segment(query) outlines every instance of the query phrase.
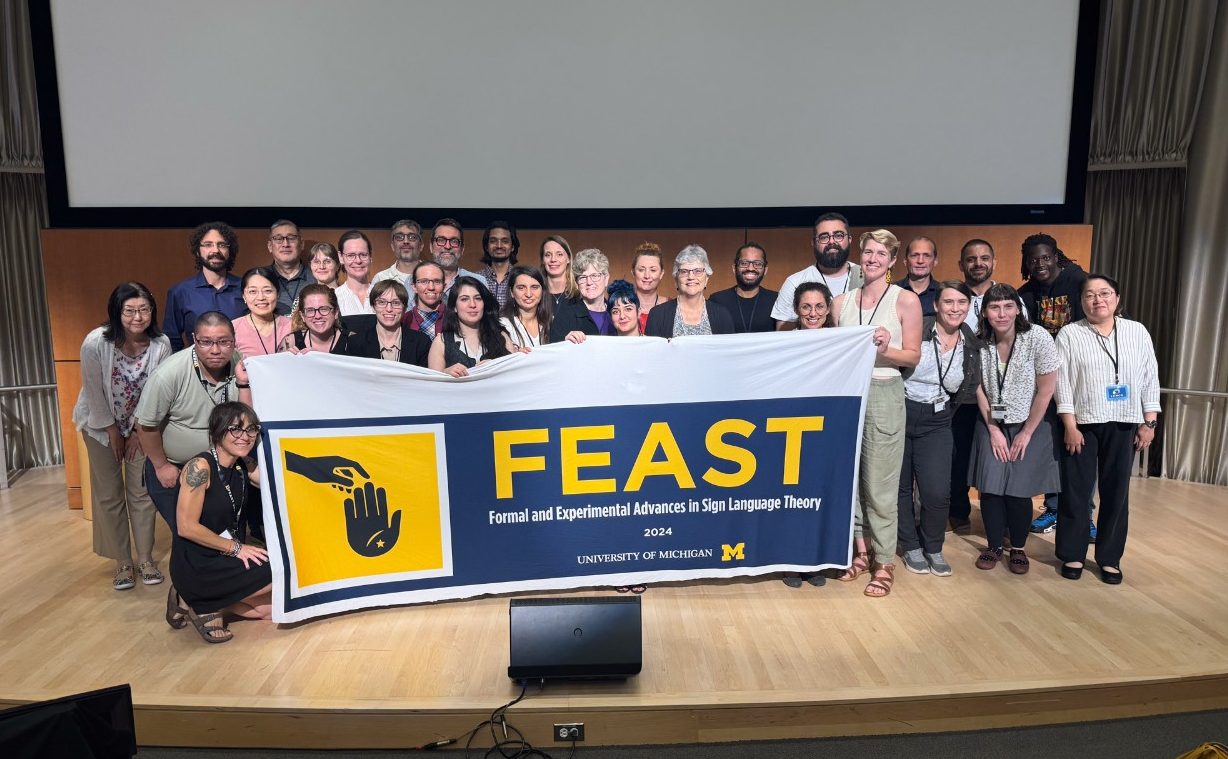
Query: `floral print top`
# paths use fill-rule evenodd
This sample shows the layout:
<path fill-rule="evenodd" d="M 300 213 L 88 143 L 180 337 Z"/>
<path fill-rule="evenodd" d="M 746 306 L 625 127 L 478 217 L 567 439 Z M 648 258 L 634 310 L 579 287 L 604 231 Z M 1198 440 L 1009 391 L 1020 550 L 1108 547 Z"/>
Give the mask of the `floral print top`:
<path fill-rule="evenodd" d="M 127 437 L 132 431 L 135 421 L 134 413 L 148 374 L 147 360 L 148 348 L 135 357 L 130 357 L 118 350 L 115 351 L 115 360 L 111 374 L 111 381 L 114 416 L 121 435 Z"/>

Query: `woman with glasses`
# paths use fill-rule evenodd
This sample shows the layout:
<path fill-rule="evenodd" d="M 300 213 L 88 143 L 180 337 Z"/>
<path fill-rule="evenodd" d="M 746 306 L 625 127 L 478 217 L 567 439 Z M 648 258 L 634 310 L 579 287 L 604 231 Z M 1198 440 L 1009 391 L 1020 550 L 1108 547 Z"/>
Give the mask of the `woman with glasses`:
<path fill-rule="evenodd" d="M 650 310 L 662 302 L 659 289 L 664 273 L 663 261 L 660 246 L 647 241 L 642 243 L 635 249 L 632 265 L 633 280 L 639 305 L 639 326 L 641 333 L 645 331 Z"/>
<path fill-rule="evenodd" d="M 572 255 L 570 246 L 566 239 L 558 235 L 550 235 L 543 240 L 540 250 L 540 257 L 541 268 L 546 280 L 546 286 L 555 312 L 563 300 L 574 300 L 579 298 L 579 291 L 573 275 L 571 263 Z"/>
<path fill-rule="evenodd" d="M 829 289 L 820 282 L 804 282 L 795 289 L 793 300 L 793 309 L 797 319 L 797 330 L 804 330 L 828 328 L 835 326 L 832 310 L 832 296 Z"/>
<path fill-rule="evenodd" d="M 651 309 L 644 332 L 648 336 L 668 338 L 691 335 L 733 334 L 735 330 L 733 318 L 727 309 L 706 299 L 704 294 L 712 271 L 706 251 L 698 245 L 689 245 L 682 249 L 675 258 L 672 269 L 678 295 L 676 300 L 662 303 Z"/>
<path fill-rule="evenodd" d="M 468 376 L 468 370 L 488 360 L 505 356 L 518 350 L 507 333 L 503 331 L 498 319 L 498 302 L 483 282 L 476 277 L 462 275 L 457 277 L 448 296 L 447 307 L 442 329 L 432 342 L 428 359 L 428 367 L 455 377 Z"/>
<path fill-rule="evenodd" d="M 372 275 L 371 269 L 372 255 L 370 241 L 365 234 L 357 230 L 350 230 L 342 235 L 337 246 L 346 276 L 344 283 L 336 288 L 338 302 L 341 316 L 360 314 L 374 314 L 369 297 Z"/>
<path fill-rule="evenodd" d="M 309 264 L 312 275 L 317 283 L 333 288 L 339 286 L 338 278 L 341 271 L 340 259 L 336 249 L 328 242 L 320 242 L 312 247 L 309 256 Z"/>
<path fill-rule="evenodd" d="M 257 442 L 261 427 L 255 413 L 248 405 L 238 402 L 224 402 L 212 409 L 208 424 L 210 447 L 188 461 L 181 472 L 177 511 L 177 533 L 173 540 L 170 567 L 173 584 L 168 593 L 166 619 L 171 628 L 180 629 L 190 621 L 206 643 L 223 643 L 234 637 L 224 621 L 225 613 L 248 619 L 269 619 L 271 615 L 271 574 L 266 550 L 244 543 L 244 509 L 259 507 L 259 501 L 248 502 L 249 490 L 259 485 L 259 473 L 250 455 Z"/>
<path fill-rule="evenodd" d="M 859 240 L 862 284 L 835 298 L 833 305 L 839 327 L 862 326 L 874 328 L 870 336 L 877 352 L 865 407 L 854 533 L 854 558 L 849 568 L 839 578 L 849 583 L 868 571 L 872 577 L 863 592 L 868 597 L 886 597 L 893 588 L 898 529 L 897 495 L 905 438 L 905 393 L 901 370 L 915 368 L 920 358 L 922 312 L 919 298 L 908 288 L 890 287 L 887 275 L 897 258 L 899 240 L 891 231 L 880 229 L 862 234 Z"/>
<path fill-rule="evenodd" d="M 1003 559 L 1005 534 L 1008 530 L 1011 544 L 1007 565 L 1012 574 L 1027 574 L 1031 566 L 1025 550 L 1032 517 L 1032 498 L 1039 494 L 1059 492 L 1061 486 L 1052 430 L 1046 413 L 1056 385 L 1060 359 L 1051 336 L 1042 328 L 1035 328 L 1024 315 L 1021 299 L 1013 287 L 998 282 L 987 290 L 982 303 L 980 337 L 986 344 L 981 350 L 982 378 L 976 395 L 981 418 L 975 432 L 969 470 L 969 482 L 978 489 L 987 545 L 975 563 L 978 569 L 991 570 Z M 1087 525 L 1087 510 L 1083 511 L 1083 523 Z"/>
<path fill-rule="evenodd" d="M 256 267 L 245 272 L 241 281 L 241 289 L 248 313 L 233 320 L 235 335 L 235 346 L 244 357 L 267 355 L 283 350 L 282 343 L 291 331 L 291 319 L 276 314 L 280 287 L 279 279 L 270 267 Z"/>
<path fill-rule="evenodd" d="M 339 354 L 347 354 L 349 341 L 354 331 L 341 321 L 336 290 L 319 283 L 303 287 L 296 307 L 291 317 L 291 332 L 283 342 L 283 349 L 296 354 L 311 351 Z"/>
<path fill-rule="evenodd" d="M 587 335 L 609 335 L 613 333 L 606 305 L 609 276 L 609 260 L 601 251 L 596 249 L 585 249 L 576 254 L 571 264 L 580 298 L 560 300 L 551 328 L 550 342 L 558 342 L 565 340 L 575 343 L 583 342 Z"/>
<path fill-rule="evenodd" d="M 426 367 L 431 341 L 419 331 L 403 328 L 402 322 L 409 303 L 408 291 L 399 281 L 388 279 L 376 283 L 371 287 L 370 299 L 375 312 L 374 318 L 364 315 L 349 317 L 346 325 L 354 331 L 345 351 L 347 355 L 392 361 Z"/>
<path fill-rule="evenodd" d="M 157 328 L 157 310 L 153 295 L 142 283 L 126 281 L 115 288 L 107 301 L 107 320 L 87 335 L 81 347 L 82 388 L 73 411 L 73 423 L 83 436 L 87 453 L 91 488 L 93 549 L 96 554 L 117 562 L 112 587 L 120 591 L 135 587 L 132 542 L 136 543 L 136 572 L 144 584 L 158 584 L 164 580 L 153 557 L 156 510 L 142 482 L 146 458 L 138 437 L 134 432 L 136 407 L 148 377 L 171 352 L 169 339 Z"/>
<path fill-rule="evenodd" d="M 510 335 L 513 343 L 520 347 L 535 347 L 548 342 L 553 313 L 552 300 L 545 295 L 545 279 L 539 270 L 530 266 L 514 266 L 509 273 L 509 298 L 502 311 L 500 323 L 506 333 Z"/>
<path fill-rule="evenodd" d="M 1062 563 L 1061 576 L 1074 580 L 1081 578 L 1090 538 L 1087 514 L 1099 482 L 1099 505 L 1095 557 L 1103 583 L 1120 584 L 1124 578 L 1120 566 L 1127 535 L 1130 472 L 1136 451 L 1148 448 L 1154 439 L 1160 404 L 1157 362 L 1152 341 L 1144 325 L 1120 316 L 1121 305 L 1117 281 L 1103 274 L 1089 274 L 1080 293 L 1085 318 L 1061 328 L 1055 344 L 1062 361 L 1056 388 L 1057 411 L 1064 430 L 1064 450 L 1060 463 L 1062 485 L 1057 523 L 1056 556 Z"/>

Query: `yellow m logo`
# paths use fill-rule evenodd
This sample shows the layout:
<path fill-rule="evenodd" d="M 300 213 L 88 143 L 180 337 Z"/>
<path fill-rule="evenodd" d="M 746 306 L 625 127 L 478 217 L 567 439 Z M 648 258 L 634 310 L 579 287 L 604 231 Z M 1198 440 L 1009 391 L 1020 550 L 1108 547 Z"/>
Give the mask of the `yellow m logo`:
<path fill-rule="evenodd" d="M 745 560 L 744 550 L 745 543 L 739 543 L 733 546 L 726 544 L 722 544 L 722 562 L 728 562 L 734 560 Z"/>

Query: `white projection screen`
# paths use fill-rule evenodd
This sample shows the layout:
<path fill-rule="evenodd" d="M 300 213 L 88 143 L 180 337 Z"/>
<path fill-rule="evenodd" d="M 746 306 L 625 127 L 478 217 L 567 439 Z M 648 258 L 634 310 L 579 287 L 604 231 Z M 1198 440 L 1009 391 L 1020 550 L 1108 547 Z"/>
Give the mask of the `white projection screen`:
<path fill-rule="evenodd" d="M 173 222 L 203 209 L 292 210 L 318 209 L 322 221 L 351 209 L 519 210 L 542 219 L 631 227 L 647 218 L 710 226 L 811 218 L 811 209 L 877 207 L 955 221 L 1059 220 L 1061 208 L 1081 207 L 1088 107 L 1080 97 L 1081 20 L 1092 14 L 1078 0 L 760 0 L 209 0 L 35 0 L 35 39 L 53 43 L 54 56 L 39 54 L 40 94 L 57 111 L 45 126 L 52 211 L 63 225 Z"/>

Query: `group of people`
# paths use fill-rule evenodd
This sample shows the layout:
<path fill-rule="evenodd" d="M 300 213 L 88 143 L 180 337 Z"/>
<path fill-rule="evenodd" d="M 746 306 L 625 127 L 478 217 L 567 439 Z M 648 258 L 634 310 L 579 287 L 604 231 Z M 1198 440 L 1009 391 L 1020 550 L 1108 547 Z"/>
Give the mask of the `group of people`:
<path fill-rule="evenodd" d="M 885 228 L 867 232 L 854 241 L 846 217 L 828 212 L 813 225 L 814 265 L 786 277 L 778 293 L 763 286 L 769 259 L 764 247 L 749 241 L 733 253 L 734 287 L 708 295 L 712 265 L 704 248 L 688 244 L 669 263 L 677 296 L 668 300 L 659 291 L 667 266 L 660 247 L 648 242 L 636 248 L 629 279 L 611 279 L 609 259 L 596 248 L 574 252 L 564 237 L 549 235 L 539 246 L 539 267 L 520 263 L 518 231 L 509 222 L 494 222 L 482 234 L 482 270 L 461 268 L 465 231 L 455 219 L 439 220 L 425 241 L 421 225 L 406 219 L 392 225 L 393 265 L 372 275 L 372 242 L 358 229 L 312 247 L 304 261 L 298 225 L 282 219 L 269 228 L 270 263 L 233 276 L 239 239 L 224 222 L 201 224 L 188 239 L 198 274 L 171 287 L 160 329 L 156 299 L 140 282 L 122 282 L 109 297 L 106 320 L 82 344 L 83 388 L 73 415 L 87 447 L 94 504 L 94 551 L 116 562 L 115 589 L 164 582 L 153 556 L 154 511 L 164 516 L 174 534 L 166 621 L 176 629 L 191 622 L 209 643 L 230 639 L 224 614 L 267 619 L 271 610 L 268 556 L 246 536 L 262 537 L 258 503 L 248 498 L 259 478 L 249 456 L 259 432 L 242 357 L 280 352 L 324 352 L 413 364 L 460 377 L 480 363 L 552 342 L 581 342 L 593 335 L 662 337 L 868 326 L 877 353 L 866 404 L 851 565 L 837 576 L 851 582 L 867 574 L 866 596 L 882 597 L 892 591 L 897 554 L 908 571 L 947 577 L 953 570 L 942 554 L 945 532 L 970 530 L 969 486 L 978 489 L 987 543 L 975 566 L 988 571 L 1001 562 L 1017 575 L 1028 572 L 1028 532 L 1056 529 L 1062 577 L 1079 578 L 1091 543 L 1103 582 L 1120 583 L 1127 524 L 1129 472 L 1134 450 L 1151 444 L 1160 407 L 1155 354 L 1145 327 L 1122 316 L 1118 284 L 1108 275 L 1084 273 L 1047 234 L 1031 235 L 1022 244 L 1024 284 L 1018 288 L 993 280 L 995 252 L 987 240 L 971 239 L 960 250 L 961 280 L 938 281 L 932 276 L 939 253 L 933 240 L 919 236 L 904 247 L 908 276 L 891 283 L 901 241 Z M 822 584 L 821 576 L 785 576 L 786 585 Z M 1045 510 L 1033 521 L 1031 498 L 1047 495 Z M 1099 482 L 1100 509 L 1093 522 L 1093 496 Z"/>

